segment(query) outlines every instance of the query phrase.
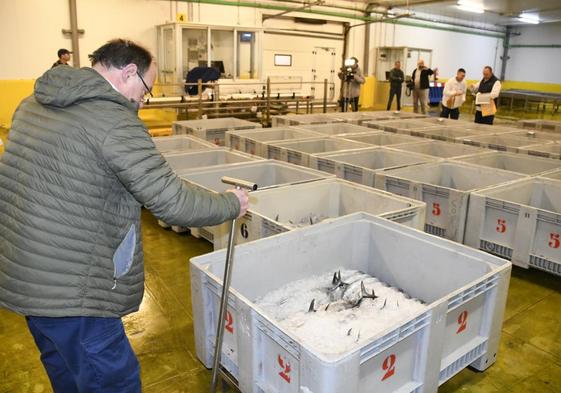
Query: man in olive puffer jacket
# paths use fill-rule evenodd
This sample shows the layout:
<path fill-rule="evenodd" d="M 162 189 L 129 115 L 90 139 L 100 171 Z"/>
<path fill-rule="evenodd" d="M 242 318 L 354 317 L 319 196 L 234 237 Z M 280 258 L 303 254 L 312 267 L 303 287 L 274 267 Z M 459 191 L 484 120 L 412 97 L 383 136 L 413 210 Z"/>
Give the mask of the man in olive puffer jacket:
<path fill-rule="evenodd" d="M 91 54 L 92 68 L 57 67 L 48 71 L 36 81 L 34 94 L 22 101 L 14 116 L 8 144 L 0 162 L 0 306 L 25 316 L 30 330 L 41 353 L 41 358 L 55 392 L 140 392 L 139 365 L 124 332 L 121 317 L 139 309 L 144 289 L 143 255 L 140 228 L 140 210 L 143 205 L 160 219 L 173 225 L 192 226 L 215 225 L 243 214 L 247 208 L 247 194 L 238 190 L 215 194 L 186 185 L 173 172 L 155 147 L 137 112 L 155 79 L 156 67 L 150 52 L 126 40 L 113 40 Z"/>

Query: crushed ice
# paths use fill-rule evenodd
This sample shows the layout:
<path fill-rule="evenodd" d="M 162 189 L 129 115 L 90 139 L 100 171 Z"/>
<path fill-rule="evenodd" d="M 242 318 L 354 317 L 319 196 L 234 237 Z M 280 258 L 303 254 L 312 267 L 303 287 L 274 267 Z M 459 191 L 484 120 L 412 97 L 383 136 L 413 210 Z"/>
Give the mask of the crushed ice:
<path fill-rule="evenodd" d="M 298 337 L 308 346 L 325 354 L 336 354 L 355 349 L 377 334 L 424 311 L 426 307 L 420 300 L 412 298 L 400 289 L 390 286 L 374 277 L 359 271 L 342 269 L 333 273 L 327 273 L 291 282 L 278 289 L 270 292 L 255 302 L 263 309 L 268 316 L 278 321 L 280 325 Z"/>

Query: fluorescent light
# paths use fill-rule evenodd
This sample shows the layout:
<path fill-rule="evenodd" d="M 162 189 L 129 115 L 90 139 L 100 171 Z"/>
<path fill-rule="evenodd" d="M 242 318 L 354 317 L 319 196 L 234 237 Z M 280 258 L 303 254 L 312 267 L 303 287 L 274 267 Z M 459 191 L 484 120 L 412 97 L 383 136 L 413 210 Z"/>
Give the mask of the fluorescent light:
<path fill-rule="evenodd" d="M 457 3 L 457 8 L 463 11 L 475 13 L 484 13 L 484 8 L 480 4 L 465 0 L 459 0 Z"/>
<path fill-rule="evenodd" d="M 532 24 L 539 24 L 540 22 L 539 16 L 531 14 L 520 14 L 518 18 L 517 19 L 522 22 Z"/>

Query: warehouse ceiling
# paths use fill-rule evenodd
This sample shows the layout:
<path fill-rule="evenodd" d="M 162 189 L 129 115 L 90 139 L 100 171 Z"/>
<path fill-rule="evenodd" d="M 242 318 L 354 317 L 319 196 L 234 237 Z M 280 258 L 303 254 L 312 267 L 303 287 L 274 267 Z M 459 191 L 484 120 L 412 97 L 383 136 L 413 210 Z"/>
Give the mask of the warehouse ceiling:
<path fill-rule="evenodd" d="M 367 7 L 376 13 L 394 12 L 399 13 L 411 11 L 417 14 L 420 18 L 437 21 L 454 19 L 459 21 L 499 26 L 516 25 L 527 25 L 517 18 L 522 14 L 529 15 L 530 18 L 538 18 L 541 23 L 561 22 L 561 0 L 407 0 L 380 0 L 376 1 L 360 0 L 323 0 L 323 6 L 340 7 L 350 10 L 365 11 Z M 485 11 L 482 13 L 468 12 L 457 7 L 460 1 L 464 1 L 469 4 L 481 7 Z M 304 1 L 290 1 L 290 3 L 310 4 L 315 0 L 306 0 Z"/>

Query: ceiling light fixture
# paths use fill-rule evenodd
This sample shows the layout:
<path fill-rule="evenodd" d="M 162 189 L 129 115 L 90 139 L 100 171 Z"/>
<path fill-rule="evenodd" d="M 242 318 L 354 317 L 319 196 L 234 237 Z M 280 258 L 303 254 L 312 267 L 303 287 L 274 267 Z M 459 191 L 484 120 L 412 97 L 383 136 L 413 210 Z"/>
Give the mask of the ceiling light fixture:
<path fill-rule="evenodd" d="M 524 23 L 533 24 L 539 24 L 540 22 L 540 20 L 538 16 L 537 15 L 529 14 L 520 14 L 517 19 L 518 20 Z"/>
<path fill-rule="evenodd" d="M 485 11 L 482 5 L 480 4 L 465 0 L 459 0 L 457 3 L 457 8 L 463 11 L 482 14 Z"/>

